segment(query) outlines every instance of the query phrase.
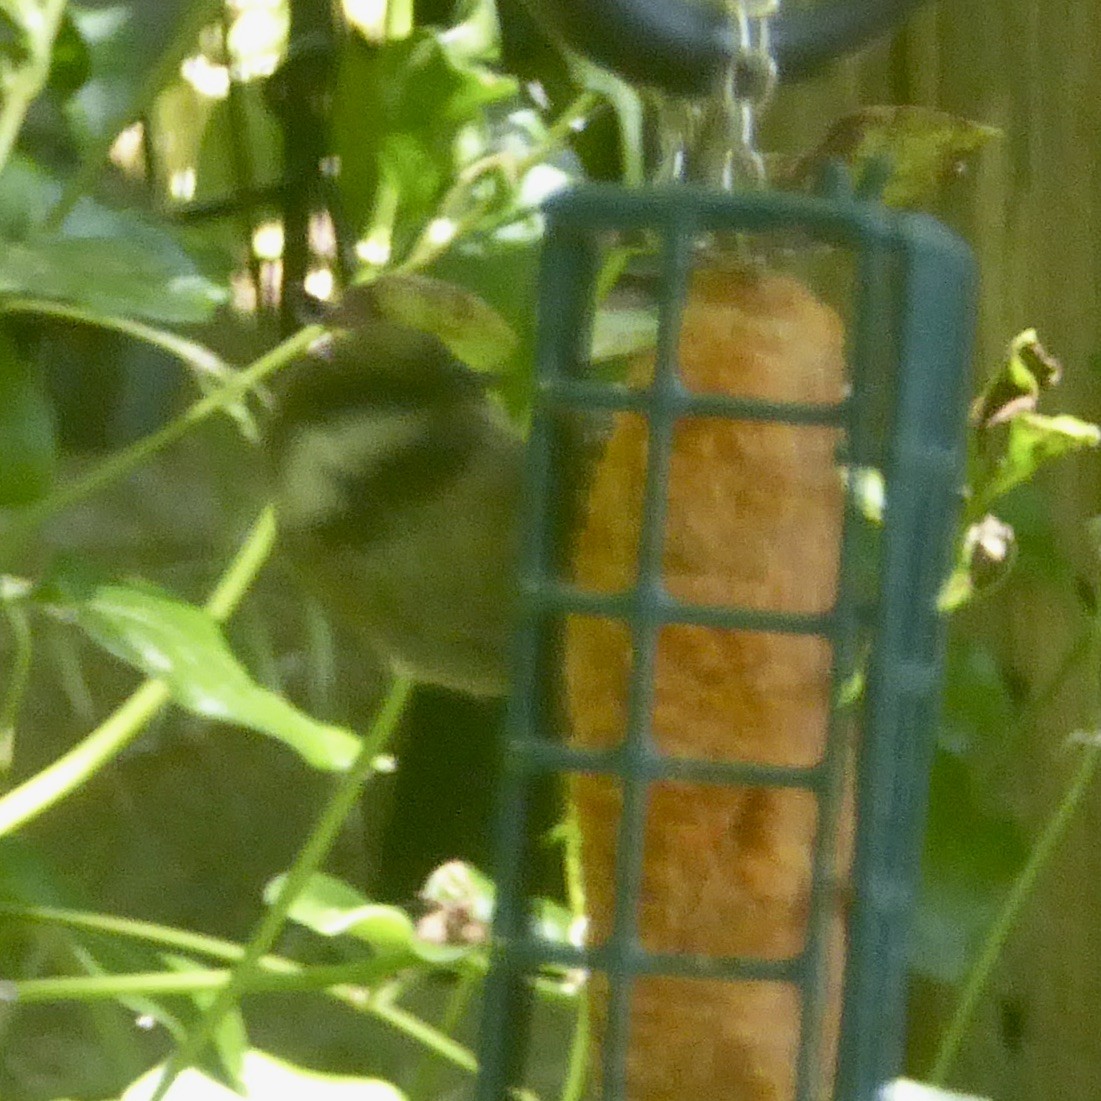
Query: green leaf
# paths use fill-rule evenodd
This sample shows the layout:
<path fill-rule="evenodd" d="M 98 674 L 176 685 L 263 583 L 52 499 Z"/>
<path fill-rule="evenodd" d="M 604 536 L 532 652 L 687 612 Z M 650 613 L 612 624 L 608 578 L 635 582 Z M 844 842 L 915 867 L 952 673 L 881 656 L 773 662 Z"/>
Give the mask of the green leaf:
<path fill-rule="evenodd" d="M 76 25 L 71 12 L 66 12 L 62 20 L 52 53 L 48 84 L 49 89 L 62 103 L 71 98 L 89 80 L 91 73 L 91 63 L 90 52 Z"/>
<path fill-rule="evenodd" d="M 1040 468 L 1050 462 L 1081 450 L 1097 447 L 1101 442 L 1101 427 L 1068 415 L 1047 416 L 1035 413 L 1022 413 L 1009 421 L 1004 452 L 986 483 L 975 487 L 977 499 L 986 506 L 1019 485 L 1032 479 Z"/>
<path fill-rule="evenodd" d="M 288 914 L 291 920 L 325 937 L 349 935 L 368 944 L 381 955 L 410 954 L 415 933 L 412 921 L 404 911 L 396 907 L 374 903 L 353 887 L 341 880 L 323 873 L 315 873 L 307 886 L 295 899 Z M 280 875 L 270 881 L 264 889 L 264 902 L 270 905 L 282 887 L 286 876 Z"/>
<path fill-rule="evenodd" d="M 170 324 L 198 323 L 207 320 L 227 298 L 226 290 L 205 279 L 193 267 L 138 240 L 125 240 L 113 237 L 40 237 L 21 244 L 8 244 L 0 253 L 0 294 L 46 298 L 76 304 L 100 313 L 132 317 Z"/>
<path fill-rule="evenodd" d="M 332 122 L 334 145 L 341 162 L 340 187 L 352 226 L 357 233 L 368 229 L 382 180 L 397 191 L 401 201 L 393 226 L 399 250 L 427 222 L 463 160 L 459 139 L 471 127 L 482 128 L 484 107 L 517 94 L 517 81 L 470 62 L 459 48 L 449 49 L 446 31 L 423 27 L 404 39 L 371 46 L 356 34 L 347 38 L 339 64 Z"/>
<path fill-rule="evenodd" d="M 0 332 L 0 507 L 16 507 L 30 504 L 48 493 L 53 483 L 57 465 L 57 441 L 52 405 L 39 372 L 22 360 L 11 340 Z"/>
<path fill-rule="evenodd" d="M 1004 582 L 1014 567 L 1017 556 L 1016 536 L 1011 526 L 992 514 L 988 514 L 981 519 L 968 525 L 959 547 L 956 565 L 938 597 L 938 609 L 943 613 L 953 612 L 973 598 L 984 595 L 994 590 Z"/>
<path fill-rule="evenodd" d="M 1014 338 L 1002 369 L 989 380 L 971 407 L 970 421 L 981 429 L 987 429 L 1009 420 L 1023 412 L 1035 411 L 1041 390 L 1057 385 L 1062 375 L 1062 365 L 1040 345 L 1036 329 L 1027 329 Z"/>
<path fill-rule="evenodd" d="M 72 897 L 57 873 L 36 846 L 18 836 L 10 836 L 0 839 L 0 903 L 33 907 L 38 906 L 63 906 L 72 903 Z"/>
<path fill-rule="evenodd" d="M 380 313 L 387 319 L 435 336 L 460 360 L 475 369 L 489 371 L 501 367 L 517 349 L 518 338 L 504 319 L 478 296 L 454 284 L 422 275 L 386 273 L 369 283 L 364 290 Z"/>
<path fill-rule="evenodd" d="M 217 22 L 220 0 L 158 0 L 157 4 L 141 0 L 118 0 L 109 4 L 68 5 L 75 29 L 88 50 L 90 76 L 66 107 L 66 113 L 78 143 L 88 151 L 99 150 L 140 114 L 157 90 L 178 71 L 179 64 L 195 47 L 196 28 L 207 22 Z"/>
<path fill-rule="evenodd" d="M 888 206 L 909 207 L 928 202 L 944 184 L 955 175 L 980 148 L 999 135 L 999 130 L 931 108 L 914 106 L 880 106 L 866 108 L 843 117 L 834 124 L 818 147 L 800 157 L 779 183 L 786 186 L 813 187 L 824 162 L 838 157 L 848 164 L 857 187 L 874 165 L 886 162 L 890 170 L 881 197 Z"/>
<path fill-rule="evenodd" d="M 943 749 L 956 755 L 979 754 L 987 752 L 991 739 L 1002 743 L 1013 728 L 1017 705 L 1005 669 L 994 652 L 987 646 L 958 632 L 951 632 L 946 660 L 943 705 L 938 741 Z"/>
<path fill-rule="evenodd" d="M 968 763 L 956 755 L 940 750 L 935 757 L 930 790 L 930 806 L 923 861 L 923 880 L 912 943 L 911 966 L 922 974 L 945 983 L 958 983 L 969 965 L 1014 878 L 1025 860 L 1027 849 L 1022 833 L 1014 821 L 983 806 L 976 796 Z"/>
<path fill-rule="evenodd" d="M 241 1092 L 237 1093 L 192 1067 L 183 1071 L 168 1090 L 164 1101 L 243 1101 L 274 1101 L 281 1098 L 306 1099 L 313 1101 L 407 1101 L 406 1095 L 394 1085 L 382 1079 L 328 1074 L 307 1069 L 252 1048 L 244 1056 L 240 1080 Z M 156 1066 L 123 1091 L 119 1101 L 150 1101 L 160 1079 L 162 1068 Z"/>
<path fill-rule="evenodd" d="M 520 423 L 526 421 L 534 389 L 535 332 L 533 302 L 537 293 L 540 246 L 536 241 L 489 241 L 461 243 L 446 252 L 430 269 L 435 277 L 456 285 L 477 296 L 503 317 L 520 341 L 505 368 L 498 388 L 510 415 Z"/>
<path fill-rule="evenodd" d="M 315 768 L 334 771 L 345 770 L 357 754 L 361 741 L 348 730 L 316 721 L 279 696 L 256 684 L 232 653 L 217 622 L 204 610 L 153 591 L 111 584 L 94 587 L 85 595 L 67 599 L 57 591 L 44 594 L 51 606 L 73 619 L 99 645 L 146 675 L 164 681 L 176 703 L 200 717 L 242 725 L 283 742 Z"/>
<path fill-rule="evenodd" d="M 852 503 L 861 517 L 869 523 L 879 527 L 883 525 L 886 509 L 887 496 L 885 480 L 881 471 L 873 467 L 846 467 L 843 472 L 844 481 Z"/>

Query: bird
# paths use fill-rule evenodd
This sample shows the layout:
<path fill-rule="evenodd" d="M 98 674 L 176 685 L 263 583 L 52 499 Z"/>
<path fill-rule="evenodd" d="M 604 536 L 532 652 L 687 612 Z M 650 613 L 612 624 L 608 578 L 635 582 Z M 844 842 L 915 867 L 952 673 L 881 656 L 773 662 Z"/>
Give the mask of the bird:
<path fill-rule="evenodd" d="M 491 396 L 495 376 L 465 364 L 437 335 L 387 317 L 370 285 L 349 287 L 338 304 L 323 311 L 326 335 L 277 379 L 265 439 L 266 460 L 282 550 L 309 593 L 352 631 L 360 633 L 384 664 L 418 684 L 402 718 L 388 817 L 379 836 L 369 838 L 375 870 L 370 892 L 382 901 L 409 905 L 432 870 L 451 859 L 463 859 L 485 870 L 493 862 L 493 822 L 504 735 L 509 643 L 516 602 L 515 578 L 523 480 L 524 438 Z M 550 780 L 533 793 L 533 829 L 547 835 L 559 821 L 562 796 Z M 535 881 L 545 895 L 562 896 L 561 860 L 549 846 L 543 846 Z"/>
<path fill-rule="evenodd" d="M 280 535 L 292 561 L 302 564 L 302 577 L 341 617 L 354 623 L 393 669 L 422 683 L 485 698 L 500 697 L 506 691 L 508 643 L 515 606 L 514 580 L 523 474 L 523 439 L 489 397 L 491 378 L 464 365 L 437 336 L 389 319 L 377 309 L 369 286 L 351 288 L 324 321 L 329 333 L 279 380 L 266 441 Z"/>

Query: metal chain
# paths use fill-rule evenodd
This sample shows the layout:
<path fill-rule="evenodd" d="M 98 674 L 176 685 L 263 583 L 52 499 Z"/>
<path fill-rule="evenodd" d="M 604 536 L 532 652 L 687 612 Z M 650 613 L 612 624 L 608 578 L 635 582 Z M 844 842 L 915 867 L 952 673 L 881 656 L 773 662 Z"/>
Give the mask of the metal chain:
<path fill-rule="evenodd" d="M 737 32 L 738 47 L 724 82 L 724 98 L 728 115 L 733 124 L 729 155 L 721 183 L 727 191 L 742 185 L 761 187 L 767 183 L 766 167 L 757 146 L 757 113 L 770 97 L 776 84 L 777 66 L 771 48 L 770 22 L 779 7 L 779 0 L 761 3 L 753 0 L 729 0 Z"/>
<path fill-rule="evenodd" d="M 756 122 L 759 109 L 770 96 L 776 82 L 777 66 L 773 55 L 769 23 L 779 8 L 779 0 L 727 0 L 737 47 L 719 88 L 706 100 L 667 99 L 663 104 L 662 127 L 665 145 L 659 180 L 702 184 L 727 190 L 764 186 L 767 181 L 764 161 L 756 147 Z"/>

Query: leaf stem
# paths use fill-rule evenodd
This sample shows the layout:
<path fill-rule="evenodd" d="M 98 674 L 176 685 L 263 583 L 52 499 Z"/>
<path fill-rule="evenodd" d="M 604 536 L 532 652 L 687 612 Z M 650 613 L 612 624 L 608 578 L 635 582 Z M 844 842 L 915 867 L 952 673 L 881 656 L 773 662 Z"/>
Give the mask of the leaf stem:
<path fill-rule="evenodd" d="M 0 707 L 0 775 L 10 771 L 14 757 L 16 724 L 29 681 L 33 654 L 33 640 L 28 614 L 20 600 L 0 597 L 13 639 L 12 663 L 7 685 Z"/>
<path fill-rule="evenodd" d="M 234 369 L 219 355 L 203 345 L 175 334 L 132 319 L 100 314 L 81 307 L 47 299 L 25 298 L 6 298 L 0 304 L 0 313 L 20 312 L 51 316 L 121 333 L 165 351 L 185 364 L 201 379 L 212 379 L 223 383 L 234 375 Z"/>
<path fill-rule="evenodd" d="M 345 972 L 332 971 L 332 982 L 322 983 L 327 974 L 316 968 L 310 969 L 284 957 L 268 954 L 258 961 L 265 971 L 289 977 L 305 975 L 308 984 L 296 986 L 266 979 L 249 989 L 320 989 L 352 1010 L 374 1017 L 463 1070 L 473 1074 L 477 1067 L 475 1054 L 439 1030 L 405 1010 L 397 1008 L 378 995 L 380 990 L 364 991 L 353 965 L 341 965 Z M 231 941 L 153 923 L 107 915 L 47 907 L 0 906 L 0 917 L 54 923 L 77 929 L 145 941 L 173 951 L 235 963 L 244 956 L 245 947 Z M 191 973 L 159 973 L 146 977 L 126 976 L 133 985 L 148 983 L 147 994 L 194 993 L 194 986 L 184 990 L 175 981 L 182 977 L 198 984 Z M 29 998 L 24 984 L 16 984 L 14 991 L 19 1001 L 60 999 L 59 988 L 32 990 Z M 66 997 L 78 999 L 106 996 L 83 980 L 69 980 Z M 223 970 L 197 973 L 218 978 L 203 989 L 216 989 L 224 983 L 229 973 Z"/>
<path fill-rule="evenodd" d="M 451 248 L 454 243 L 477 228 L 495 200 L 495 195 L 481 201 L 471 201 L 473 187 L 483 178 L 482 172 L 471 176 L 463 176 L 450 188 L 439 203 L 437 216 L 429 220 L 428 225 L 413 244 L 404 260 L 392 269 L 401 272 L 421 269 L 432 263 Z M 514 162 L 511 169 L 514 176 L 520 177 L 545 159 L 547 155 L 566 142 L 571 134 L 602 101 L 596 92 L 586 91 L 577 96 L 548 128 L 543 140 L 534 148 Z M 454 232 L 445 236 L 436 235 L 440 213 L 466 206 L 466 213 L 454 220 Z M 500 158 L 486 158 L 498 168 Z"/>
<path fill-rule="evenodd" d="M 438 1030 L 451 1039 L 461 1023 L 479 983 L 479 976 L 473 972 L 459 975 L 457 984 L 449 1000 L 443 1016 L 439 1023 Z M 436 1096 L 436 1079 L 434 1073 L 434 1064 L 422 1058 L 415 1071 L 407 1093 L 410 1101 L 416 1101 L 421 1098 L 427 1101 Z"/>
<path fill-rule="evenodd" d="M 589 1071 L 591 1032 L 589 986 L 588 982 L 578 993 L 576 1012 L 560 1101 L 580 1101 L 584 1094 Z M 567 816 L 563 826 L 563 858 L 567 898 L 573 921 L 578 924 L 585 922 L 587 914 L 581 853 L 581 829 L 576 807 L 572 800 L 567 800 Z"/>
<path fill-rule="evenodd" d="M 1039 837 L 985 938 L 978 956 L 965 978 L 954 1010 L 937 1050 L 929 1078 L 930 1084 L 942 1086 L 957 1057 L 981 996 L 1009 937 L 1033 891 L 1040 875 L 1068 827 L 1101 761 L 1101 744 L 1096 740 L 1087 745 L 1078 767 L 1053 814 Z M 1014 725 L 1018 730 L 1028 726 L 1055 699 L 1070 675 L 1094 651 L 1101 628 L 1101 619 L 1095 616 L 1068 648 L 1047 682 L 1024 703 Z"/>
<path fill-rule="evenodd" d="M 129 745 L 170 699 L 169 689 L 160 680 L 148 680 L 140 687 L 98 727 L 75 747 L 41 771 L 0 798 L 0 838 L 13 832 L 51 807 L 90 778 Z M 274 543 L 275 528 L 273 511 L 267 507 L 254 524 L 237 554 L 216 585 L 204 607 L 215 619 L 222 621 L 231 614 L 266 560 Z"/>
<path fill-rule="evenodd" d="M 985 939 L 981 952 L 967 975 L 953 1014 L 938 1048 L 928 1080 L 932 1086 L 943 1086 L 958 1054 L 975 1010 L 1004 947 L 1052 854 L 1064 836 L 1086 793 L 1101 761 L 1101 744 L 1094 742 L 1084 748 L 1079 765 L 1058 806 L 1046 825 Z"/>
<path fill-rule="evenodd" d="M 246 946 L 243 954 L 196 1023 L 168 1061 L 150 1101 L 162 1101 L 179 1073 L 200 1057 L 224 1016 L 235 1006 L 241 995 L 262 968 L 262 958 L 269 953 L 282 930 L 293 903 L 322 863 L 359 796 L 361 787 L 375 771 L 376 760 L 391 740 L 412 689 L 412 682 L 404 678 L 396 678 L 353 764 L 340 778 L 337 787 L 280 885 L 279 890 Z"/>

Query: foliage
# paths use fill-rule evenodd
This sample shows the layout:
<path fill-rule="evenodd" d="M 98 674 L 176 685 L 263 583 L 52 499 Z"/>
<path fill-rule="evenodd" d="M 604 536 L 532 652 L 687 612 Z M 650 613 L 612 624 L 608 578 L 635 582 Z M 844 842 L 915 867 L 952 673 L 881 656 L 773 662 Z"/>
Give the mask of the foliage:
<path fill-rule="evenodd" d="M 246 468 L 268 377 L 298 358 L 323 331 L 310 324 L 275 343 L 272 332 L 280 251 L 263 237 L 290 209 L 278 147 L 297 121 L 261 86 L 287 54 L 285 10 L 239 0 L 220 23 L 214 0 L 84 6 L 56 0 L 4 0 L 0 15 L 0 529 L 0 591 L 9 642 L 0 711 L 0 949 L 17 1007 L 0 1031 L 36 1005 L 79 1004 L 111 1062 L 107 1073 L 63 1088 L 135 1101 L 299 1094 L 390 1101 L 429 1095 L 436 1063 L 469 1077 L 476 1057 L 457 1036 L 488 963 L 486 936 L 495 903 L 493 884 L 474 868 L 448 864 L 427 883 L 416 910 L 380 904 L 323 869 L 362 785 L 379 783 L 409 685 L 397 680 L 364 734 L 330 718 L 332 628 L 323 615 L 307 619 L 313 677 L 294 705 L 256 597 L 276 533 L 265 510 L 245 533 L 238 501 L 167 549 L 175 562 L 197 556 L 199 571 L 176 589 L 148 562 L 117 561 L 119 526 L 108 501 L 120 492 L 127 507 L 150 468 L 168 470 L 170 505 L 183 508 L 200 489 L 172 479 L 172 446 L 211 454 L 219 480 Z M 542 223 L 537 207 L 550 192 L 587 171 L 578 134 L 615 113 L 623 175 L 636 183 L 643 172 L 642 99 L 614 80 L 555 60 L 545 100 L 504 67 L 493 4 L 472 0 L 446 25 L 413 25 L 411 4 L 389 0 L 383 26 L 349 32 L 321 67 L 329 106 L 325 149 L 341 168 L 335 180 L 313 181 L 329 200 L 336 246 L 315 226 L 306 251 L 326 275 L 369 284 L 370 301 L 382 315 L 436 335 L 466 364 L 491 374 L 503 403 L 521 424 L 530 402 L 535 333 L 531 309 Z M 169 706 L 203 749 L 225 740 L 212 724 L 241 727 L 279 742 L 266 766 L 295 792 L 321 772 L 332 786 L 287 871 L 268 881 L 259 918 L 244 943 L 98 912 L 45 859 L 50 820 L 67 830 L 78 799 L 131 754 L 156 753 L 156 726 Z M 950 663 L 948 715 L 941 733 L 916 967 L 947 981 L 958 981 L 1025 858 L 1023 840 L 975 788 L 968 762 L 1019 710 L 986 652 L 957 638 Z M 1014 531 L 990 509 L 1012 504 L 1046 464 L 1101 441 L 1097 427 L 1037 407 L 1062 370 L 1026 330 L 973 406 L 969 482 L 956 567 L 943 592 L 947 612 L 1002 585 L 1013 557 Z M 844 120 L 778 178 L 787 187 L 807 186 L 827 157 L 841 157 L 867 183 L 884 153 L 894 158 L 883 197 L 902 206 L 927 200 L 957 163 L 992 137 L 988 128 L 913 108 L 873 108 Z M 409 1042 L 425 1061 L 364 1078 L 307 1069 L 254 1045 L 240 1003 L 245 994 L 309 992 Z M 112 437 L 106 455 L 83 456 L 60 409 L 85 372 L 108 405 L 152 403 L 138 439 Z M 587 1028 L 579 975 L 548 968 L 534 983 L 541 1005 L 567 1011 L 573 1041 L 558 1087 L 566 1101 L 580 1096 Z M 595 315 L 592 360 L 616 364 L 656 340 L 651 312 L 608 300 Z M 571 943 L 584 913 L 576 889 L 568 907 L 540 899 L 533 916 L 546 940 Z M 90 733 L 38 760 L 36 738 L 64 697 Z M 850 472 L 850 485 L 872 529 L 889 509 L 889 489 L 875 471 Z M 401 1004 L 422 986 L 449 990 L 448 1005 L 433 1023 Z M 1074 804 L 1070 801 L 1026 869 L 1032 883 Z M 181 406 L 173 365 L 185 367 L 201 393 Z M 164 1036 L 142 1037 L 129 1024 L 134 1016 L 163 1028 Z M 933 1096 L 932 1089 L 899 1082 L 894 1097 Z M 97 722 L 102 703 L 127 688 L 131 695 Z M 240 370 L 230 364 L 257 345 L 269 348 Z M 139 168 L 125 155 L 127 137 L 145 149 Z M 150 556 L 163 532 L 153 525 L 141 535 Z M 205 602 L 183 595 L 218 576 Z M 210 552 L 238 543 L 227 567 Z M 223 836 L 222 862 L 243 841 Z M 293 588 L 277 607 L 304 603 Z M 227 87 L 206 96 L 202 78 Z M 250 615 L 262 624 L 248 645 Z"/>

